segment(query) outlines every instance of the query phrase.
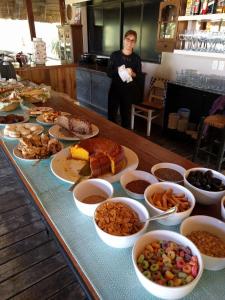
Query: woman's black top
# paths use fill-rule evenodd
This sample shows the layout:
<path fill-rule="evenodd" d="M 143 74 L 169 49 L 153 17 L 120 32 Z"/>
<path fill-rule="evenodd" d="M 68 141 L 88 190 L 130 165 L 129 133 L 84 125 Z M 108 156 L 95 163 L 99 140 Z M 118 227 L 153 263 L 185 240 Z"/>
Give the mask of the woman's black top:
<path fill-rule="evenodd" d="M 112 85 L 115 86 L 120 87 L 132 85 L 138 85 L 139 77 L 141 73 L 141 60 L 139 56 L 133 52 L 132 54 L 128 55 L 122 54 L 124 53 L 120 50 L 112 53 L 110 57 L 108 68 L 108 76 L 112 78 Z M 136 77 L 132 77 L 133 81 L 129 82 L 130 83 L 124 82 L 122 81 L 118 73 L 118 67 L 123 66 L 121 65 L 125 65 L 125 68 L 130 68 L 136 73 Z"/>

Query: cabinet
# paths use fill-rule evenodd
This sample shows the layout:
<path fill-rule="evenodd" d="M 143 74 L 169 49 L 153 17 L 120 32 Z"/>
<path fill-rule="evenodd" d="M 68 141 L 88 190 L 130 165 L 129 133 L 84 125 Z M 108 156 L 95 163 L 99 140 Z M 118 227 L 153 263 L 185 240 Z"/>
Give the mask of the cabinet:
<path fill-rule="evenodd" d="M 159 16 L 158 26 L 157 37 L 157 41 L 156 45 L 157 51 L 162 52 L 173 52 L 174 49 L 176 45 L 177 37 L 178 16 L 183 13 L 184 7 L 184 1 L 180 0 L 167 0 L 165 1 L 160 3 Z"/>
<path fill-rule="evenodd" d="M 82 25 L 72 24 L 71 25 L 67 24 L 65 25 L 60 25 L 56 27 L 58 27 L 59 45 L 59 54 L 61 61 L 69 63 L 70 62 L 78 62 L 82 53 L 83 53 L 83 42 L 82 29 Z"/>
<path fill-rule="evenodd" d="M 76 69 L 77 95 L 77 100 L 83 105 L 91 108 L 104 115 L 107 115 L 108 99 L 108 94 L 111 83 L 111 79 L 107 76 L 106 72 L 98 71 L 91 69 L 83 67 L 79 67 Z"/>
<path fill-rule="evenodd" d="M 167 127 L 168 125 L 168 117 L 170 113 L 177 112 L 179 108 L 183 108 L 184 107 L 190 109 L 191 112 L 189 121 L 193 123 L 198 124 L 202 116 L 208 115 L 210 109 L 213 103 L 220 95 L 215 93 L 213 93 L 199 89 L 189 87 L 170 82 L 167 85 L 167 90 L 165 102 L 164 115 L 164 120 L 163 125 L 164 131 L 168 131 Z"/>

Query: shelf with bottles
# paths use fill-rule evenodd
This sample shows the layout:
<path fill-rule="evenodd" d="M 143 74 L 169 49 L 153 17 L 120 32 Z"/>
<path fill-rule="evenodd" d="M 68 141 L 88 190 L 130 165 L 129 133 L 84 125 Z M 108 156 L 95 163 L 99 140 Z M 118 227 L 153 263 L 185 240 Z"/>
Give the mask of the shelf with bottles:
<path fill-rule="evenodd" d="M 225 22 L 225 13 L 221 13 L 219 14 L 213 14 L 197 15 L 180 16 L 178 18 L 178 21 L 222 21 L 224 20 Z"/>

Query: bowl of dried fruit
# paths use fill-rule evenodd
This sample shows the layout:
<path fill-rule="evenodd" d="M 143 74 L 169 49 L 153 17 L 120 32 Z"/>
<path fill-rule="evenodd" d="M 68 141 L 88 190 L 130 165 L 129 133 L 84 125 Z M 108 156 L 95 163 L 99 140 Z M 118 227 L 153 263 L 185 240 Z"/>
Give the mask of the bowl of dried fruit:
<path fill-rule="evenodd" d="M 112 184 L 105 180 L 96 178 L 92 178 L 94 179 L 88 179 L 83 181 L 76 185 L 73 191 L 73 196 L 75 203 L 77 207 L 82 213 L 87 215 L 93 217 L 96 207 L 107 199 L 112 197 L 113 195 L 113 188 Z"/>
<path fill-rule="evenodd" d="M 144 198 L 144 192 L 147 187 L 152 184 L 158 182 L 158 180 L 151 174 L 147 172 L 138 170 L 134 170 L 128 172 L 121 176 L 120 181 L 121 185 L 126 193 L 132 198 L 139 200 L 143 200 Z"/>
<path fill-rule="evenodd" d="M 139 238 L 135 244 L 132 251 L 132 260 L 136 274 L 140 282 L 146 290 L 155 296 L 164 299 L 179 299 L 184 297 L 190 293 L 195 287 L 202 275 L 203 269 L 203 263 L 201 255 L 198 249 L 190 240 L 178 233 L 172 231 L 162 230 L 156 230 L 147 233 Z"/>
<path fill-rule="evenodd" d="M 170 163 L 165 163 L 159 163 L 153 166 L 152 165 L 151 172 L 159 181 L 167 181 L 182 184 L 184 179 L 183 177 L 186 170 L 181 166 L 176 164 Z"/>
<path fill-rule="evenodd" d="M 197 202 L 205 205 L 209 205 L 214 204 L 220 201 L 225 194 L 225 177 L 223 174 L 208 168 L 193 168 L 186 171 L 184 177 L 184 186 L 192 192 L 195 197 Z"/>
<path fill-rule="evenodd" d="M 179 224 L 186 218 L 190 215 L 195 205 L 195 199 L 193 195 L 189 190 L 182 186 L 178 184 L 170 182 L 161 182 L 150 185 L 146 190 L 144 194 L 145 200 L 150 212 L 150 217 L 155 215 L 160 214 L 174 206 L 177 206 L 177 212 L 166 218 L 161 220 L 156 221 L 163 225 L 170 226 Z"/>
<path fill-rule="evenodd" d="M 203 260 L 205 269 L 210 270 L 216 271 L 225 268 L 225 223 L 215 218 L 207 216 L 201 215 L 195 215 L 197 216 L 192 216 L 183 221 L 180 227 L 180 233 L 185 236 L 189 239 L 197 246 L 201 253 Z"/>
<path fill-rule="evenodd" d="M 148 211 L 144 205 L 135 200 L 129 198 L 123 197 L 115 197 L 107 200 L 96 208 L 94 215 L 94 222 L 97 233 L 103 242 L 112 247 L 117 248 L 125 248 L 132 247 L 138 238 L 147 230 L 149 215 Z"/>

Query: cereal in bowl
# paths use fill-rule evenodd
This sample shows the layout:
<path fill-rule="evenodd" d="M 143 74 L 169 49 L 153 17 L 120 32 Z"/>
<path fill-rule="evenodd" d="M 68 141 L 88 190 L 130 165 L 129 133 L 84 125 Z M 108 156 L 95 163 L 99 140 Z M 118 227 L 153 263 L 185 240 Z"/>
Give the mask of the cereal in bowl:
<path fill-rule="evenodd" d="M 161 285 L 175 287 L 184 285 L 190 283 L 198 274 L 199 267 L 198 260 L 196 256 L 192 255 L 190 248 L 183 246 L 171 241 L 157 240 L 147 244 L 140 254 L 137 259 L 137 264 L 139 269 L 145 277 Z"/>
<path fill-rule="evenodd" d="M 121 202 L 113 202 L 107 201 L 109 202 L 104 203 L 97 208 L 95 215 L 95 219 L 98 226 L 104 231 L 109 234 L 119 236 L 125 236 L 134 234 L 143 228 L 143 224 L 140 221 L 138 214 L 128 205 Z"/>

